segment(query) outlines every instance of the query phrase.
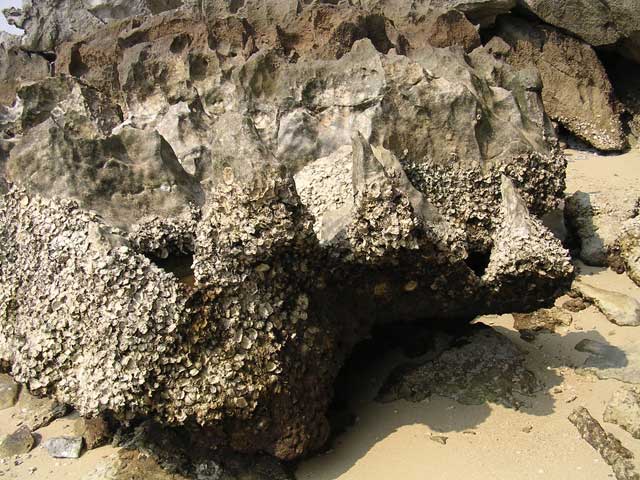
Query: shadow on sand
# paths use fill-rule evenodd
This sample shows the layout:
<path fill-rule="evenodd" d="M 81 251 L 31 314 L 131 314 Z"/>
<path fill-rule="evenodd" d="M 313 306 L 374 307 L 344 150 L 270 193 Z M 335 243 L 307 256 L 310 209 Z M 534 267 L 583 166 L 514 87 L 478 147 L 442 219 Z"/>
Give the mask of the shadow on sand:
<path fill-rule="evenodd" d="M 402 400 L 383 404 L 373 400 L 393 369 L 409 360 L 403 353 L 403 346 L 390 345 L 389 337 L 374 339 L 359 346 L 341 373 L 333 410 L 334 435 L 325 454 L 332 455 L 328 462 L 319 457 L 310 458 L 309 462 L 322 462 L 322 468 L 313 468 L 313 480 L 333 480 L 347 472 L 379 442 L 406 426 L 424 425 L 432 432 L 473 434 L 473 429 L 484 422 L 492 413 L 496 405 L 486 402 L 479 405 L 461 405 L 450 399 L 437 396 L 432 396 L 423 402 L 413 403 Z M 526 367 L 535 373 L 543 388 L 532 397 L 521 397 L 524 405 L 520 409 L 521 414 L 535 416 L 546 416 L 554 413 L 556 400 L 550 392 L 563 382 L 555 370 L 563 367 L 574 368 L 582 366 L 589 354 L 575 350 L 576 345 L 587 340 L 594 341 L 619 351 L 622 363 L 626 362 L 623 351 L 614 347 L 596 330 L 570 332 L 564 335 L 556 334 L 542 334 L 532 344 L 520 339 L 518 331 L 495 325 L 494 330 L 503 335 L 521 348 L 526 353 Z M 302 475 L 306 468 L 298 469 L 297 479 L 310 478 Z M 429 358 L 430 351 L 426 351 L 421 358 Z M 348 442 L 348 448 L 344 448 L 344 442 Z"/>

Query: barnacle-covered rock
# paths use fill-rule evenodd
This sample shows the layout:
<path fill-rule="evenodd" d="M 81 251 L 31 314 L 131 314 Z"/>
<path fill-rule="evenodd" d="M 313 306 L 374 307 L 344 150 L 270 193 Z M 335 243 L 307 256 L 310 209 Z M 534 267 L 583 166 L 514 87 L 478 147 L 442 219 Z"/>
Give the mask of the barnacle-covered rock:
<path fill-rule="evenodd" d="M 91 418 L 105 412 L 122 420 L 151 415 L 164 424 L 201 425 L 218 441 L 243 452 L 267 452 L 283 459 L 293 459 L 322 446 L 329 433 L 326 417 L 333 381 L 346 355 L 377 323 L 404 321 L 466 321 L 477 314 L 536 309 L 569 283 L 572 272 L 564 250 L 537 218 L 557 205 L 563 193 L 565 163 L 542 107 L 540 78 L 529 69 L 517 71 L 481 47 L 468 56 L 462 47 L 436 48 L 418 40 L 424 25 L 396 23 L 388 10 L 359 5 L 286 2 L 210 2 L 148 17 L 116 19 L 82 38 L 72 39 L 68 31 L 42 38 L 57 47 L 57 76 L 18 88 L 19 107 L 3 120 L 14 131 L 2 177 L 6 184 L 0 202 L 0 359 L 35 394 L 49 394 Z M 475 1 L 465 13 L 473 21 L 473 4 L 490 16 L 513 6 L 513 1 Z M 466 43 L 454 35 L 444 43 Z"/>

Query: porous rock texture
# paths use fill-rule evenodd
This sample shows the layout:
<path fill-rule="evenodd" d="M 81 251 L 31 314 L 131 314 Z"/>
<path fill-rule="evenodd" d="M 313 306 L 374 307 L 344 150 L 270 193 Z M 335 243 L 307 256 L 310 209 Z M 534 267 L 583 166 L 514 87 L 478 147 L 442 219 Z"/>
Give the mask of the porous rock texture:
<path fill-rule="evenodd" d="M 486 402 L 498 403 L 511 408 L 519 408 L 524 404 L 522 397 L 532 395 L 541 388 L 540 382 L 531 371 L 525 367 L 525 353 L 507 338 L 486 325 L 479 323 L 473 325 L 469 332 L 457 339 L 453 347 L 445 351 L 436 358 L 428 361 L 401 365 L 392 371 L 379 392 L 377 399 L 383 402 L 393 401 L 401 399 L 417 402 L 422 401 L 434 394 L 451 398 L 463 404 L 476 405 Z"/>
<path fill-rule="evenodd" d="M 605 431 L 600 424 L 590 413 L 585 407 L 578 407 L 569 415 L 568 419 L 576 428 L 584 440 L 592 446 L 602 457 L 605 462 L 611 466 L 617 480 L 639 480 L 640 476 L 635 467 L 634 457 L 633 453 L 629 450 L 612 434 Z"/>
<path fill-rule="evenodd" d="M 12 375 L 36 394 L 48 394 L 91 417 L 106 411 L 123 421 L 149 415 L 167 424 L 204 425 L 221 443 L 243 452 L 263 451 L 288 460 L 321 447 L 329 432 L 325 417 L 333 381 L 345 356 L 375 323 L 399 321 L 460 321 L 481 313 L 538 309 L 571 284 L 572 270 L 567 253 L 537 217 L 556 207 L 564 189 L 565 162 L 542 104 L 540 78 L 534 69 L 516 70 L 479 47 L 466 56 L 463 47 L 439 48 L 412 41 L 385 12 L 355 5 L 253 2 L 234 9 L 232 3 L 203 2 L 197 6 L 120 20 L 111 13 L 108 25 L 73 38 L 73 29 L 45 35 L 38 22 L 24 23 L 29 38 L 57 51 L 56 76 L 21 86 L 5 129 L 13 134 L 3 172 L 6 193 L 0 199 L 0 361 L 11 365 Z M 27 15 L 43 16 L 49 2 L 33 2 Z M 513 2 L 464 2 L 468 4 L 508 5 Z"/>
<path fill-rule="evenodd" d="M 535 65 L 539 71 L 544 85 L 542 95 L 546 111 L 551 118 L 562 124 L 565 128 L 597 149 L 618 151 L 626 148 L 627 142 L 620 117 L 622 109 L 614 94 L 613 88 L 606 72 L 594 50 L 590 45 L 566 34 L 548 25 L 536 24 L 512 15 L 503 15 L 498 18 L 495 30 L 495 34 L 509 45 L 503 56 L 511 64 L 518 68 L 531 65 Z"/>
<path fill-rule="evenodd" d="M 640 284 L 640 218 L 639 213 L 640 197 L 637 191 L 631 190 L 612 191 L 609 187 L 601 191 L 589 193 L 578 191 L 565 199 L 564 215 L 566 224 L 579 243 L 580 259 L 590 266 L 609 266 L 625 269 L 631 279 Z"/>

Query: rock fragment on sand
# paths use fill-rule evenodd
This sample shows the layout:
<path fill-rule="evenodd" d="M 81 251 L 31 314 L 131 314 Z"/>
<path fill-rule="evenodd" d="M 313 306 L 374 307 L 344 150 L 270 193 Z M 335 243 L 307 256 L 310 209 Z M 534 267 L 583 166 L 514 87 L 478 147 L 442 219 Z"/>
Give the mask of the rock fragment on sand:
<path fill-rule="evenodd" d="M 640 285 L 640 215 L 634 218 L 629 220 L 623 225 L 621 234 L 618 240 L 617 246 L 620 252 L 620 256 L 624 262 L 626 272 L 630 279 L 634 281 L 636 284 Z"/>
<path fill-rule="evenodd" d="M 628 387 L 624 386 L 615 392 L 606 407 L 603 418 L 605 422 L 616 424 L 628 432 L 636 439 L 640 439 L 640 386 L 632 386 Z"/>
<path fill-rule="evenodd" d="M 571 325 L 573 319 L 570 313 L 564 311 L 556 306 L 548 309 L 540 309 L 531 313 L 522 314 L 518 313 L 513 313 L 514 323 L 514 328 L 521 332 L 530 332 L 534 333 L 545 332 L 555 332 L 556 328 L 562 326 L 567 326 Z"/>
<path fill-rule="evenodd" d="M 577 313 L 589 307 L 589 303 L 581 298 L 571 298 L 562 303 L 562 308 L 569 311 L 573 313 Z"/>
<path fill-rule="evenodd" d="M 30 429 L 26 426 L 22 426 L 14 432 L 3 439 L 0 443 L 0 458 L 5 458 L 28 453 L 33 447 L 35 441 Z"/>
<path fill-rule="evenodd" d="M 56 458 L 76 459 L 80 457 L 83 441 L 82 437 L 77 436 L 75 437 L 69 437 L 66 436 L 62 437 L 55 437 L 48 440 L 43 445 L 47 450 L 51 457 Z"/>
<path fill-rule="evenodd" d="M 19 391 L 19 385 L 8 375 L 4 374 L 0 374 L 0 410 L 6 409 L 14 406 L 18 399 Z"/>
<path fill-rule="evenodd" d="M 437 358 L 422 364 L 404 364 L 393 371 L 381 389 L 377 399 L 383 402 L 405 399 L 411 401 L 421 401 L 433 394 L 444 396 L 469 405 L 475 405 L 490 401 L 516 408 L 522 404 L 515 394 L 531 395 L 540 389 L 539 381 L 532 372 L 525 368 L 524 363 L 525 357 L 523 352 L 505 336 L 482 324 L 475 324 L 469 334 L 459 339 L 456 345 L 443 353 Z"/>
<path fill-rule="evenodd" d="M 592 302 L 605 316 L 611 322 L 619 326 L 636 326 L 640 325 L 640 302 L 634 298 L 624 294 L 599 288 L 588 284 L 582 280 L 576 280 L 571 287 L 580 294 L 583 298 Z"/>
<path fill-rule="evenodd" d="M 39 398 L 32 395 L 23 390 L 16 405 L 17 413 L 17 418 L 24 424 L 34 431 L 48 425 L 57 418 L 60 418 L 67 414 L 68 410 L 67 406 L 49 398 Z"/>
<path fill-rule="evenodd" d="M 633 461 L 633 453 L 623 446 L 621 442 L 614 436 L 604 430 L 600 424 L 589 412 L 585 407 L 578 407 L 568 416 L 569 420 L 578 430 L 583 439 L 598 451 L 606 463 L 612 467 L 617 480 L 640 480 L 640 475 L 636 472 Z"/>
<path fill-rule="evenodd" d="M 448 440 L 448 437 L 444 436 L 431 435 L 430 438 L 433 441 L 442 445 L 446 445 Z"/>
<path fill-rule="evenodd" d="M 577 373 L 583 374 L 586 373 L 595 375 L 598 379 L 616 379 L 627 383 L 640 384 L 640 345 L 634 344 L 618 347 L 601 342 L 588 339 L 584 339 L 577 344 L 574 348 L 581 352 L 590 354 L 582 367 L 577 369 Z"/>

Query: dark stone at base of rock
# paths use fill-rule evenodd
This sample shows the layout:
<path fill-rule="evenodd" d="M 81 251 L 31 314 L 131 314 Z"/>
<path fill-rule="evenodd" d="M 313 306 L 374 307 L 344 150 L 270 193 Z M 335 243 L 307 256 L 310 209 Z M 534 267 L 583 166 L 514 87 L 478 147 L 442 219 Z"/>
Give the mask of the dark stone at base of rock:
<path fill-rule="evenodd" d="M 588 308 L 589 304 L 581 298 L 572 298 L 562 303 L 562 308 L 571 312 L 576 313 Z"/>
<path fill-rule="evenodd" d="M 27 426 L 23 426 L 5 438 L 0 444 L 0 458 L 4 458 L 28 453 L 33 447 L 35 440 L 30 430 Z"/>
<path fill-rule="evenodd" d="M 532 313 L 524 314 L 514 313 L 514 328 L 522 333 L 524 331 L 535 333 L 540 332 L 555 332 L 555 329 L 560 326 L 569 326 L 572 322 L 571 314 L 567 313 L 556 307 L 548 309 L 540 309 Z"/>
<path fill-rule="evenodd" d="M 74 424 L 74 433 L 84 439 L 85 445 L 88 451 L 89 450 L 100 447 L 110 442 L 113 435 L 112 429 L 107 419 L 103 416 L 99 416 L 94 418 L 79 418 Z"/>
<path fill-rule="evenodd" d="M 220 479 L 239 480 L 243 479 L 260 480 L 295 480 L 294 475 L 276 458 L 265 455 L 243 455 L 232 451 L 220 444 L 221 433 L 193 426 L 172 428 L 161 425 L 153 421 L 146 421 L 131 431 L 121 430 L 114 436 L 114 445 L 122 448 L 120 452 L 109 459 L 106 465 L 101 467 L 85 480 L 129 480 L 141 472 L 149 471 L 147 478 L 155 480 L 183 480 Z M 103 475 L 108 470 L 111 476 Z"/>

